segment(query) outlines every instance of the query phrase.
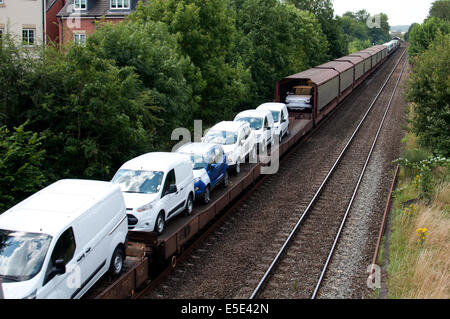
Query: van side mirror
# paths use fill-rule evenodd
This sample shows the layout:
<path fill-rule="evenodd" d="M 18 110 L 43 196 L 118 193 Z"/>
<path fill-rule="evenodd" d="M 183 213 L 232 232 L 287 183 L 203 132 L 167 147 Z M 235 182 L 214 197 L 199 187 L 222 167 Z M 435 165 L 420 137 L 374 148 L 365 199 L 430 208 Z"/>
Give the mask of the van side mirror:
<path fill-rule="evenodd" d="M 66 271 L 65 263 L 63 259 L 58 259 L 54 262 L 54 266 L 53 273 L 56 275 L 61 275 L 65 273 Z"/>
<path fill-rule="evenodd" d="M 168 192 L 166 193 L 170 194 L 178 192 L 177 191 L 177 186 L 175 184 L 171 184 L 169 187 Z"/>
<path fill-rule="evenodd" d="M 284 117 L 281 122 L 282 123 L 288 122 L 287 121 Z"/>

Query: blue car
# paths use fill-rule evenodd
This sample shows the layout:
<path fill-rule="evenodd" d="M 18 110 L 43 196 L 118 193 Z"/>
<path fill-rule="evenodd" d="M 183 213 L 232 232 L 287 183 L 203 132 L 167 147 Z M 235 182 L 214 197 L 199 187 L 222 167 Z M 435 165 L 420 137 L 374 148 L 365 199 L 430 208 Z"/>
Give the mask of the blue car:
<path fill-rule="evenodd" d="M 227 171 L 228 168 L 226 156 L 221 145 L 208 143 L 191 143 L 183 146 L 176 151 L 176 152 L 189 155 L 193 165 L 193 169 L 195 193 L 195 198 L 198 198 L 202 200 L 204 204 L 209 204 L 211 191 L 218 186 L 222 185 L 227 188 L 229 184 L 229 179 Z"/>

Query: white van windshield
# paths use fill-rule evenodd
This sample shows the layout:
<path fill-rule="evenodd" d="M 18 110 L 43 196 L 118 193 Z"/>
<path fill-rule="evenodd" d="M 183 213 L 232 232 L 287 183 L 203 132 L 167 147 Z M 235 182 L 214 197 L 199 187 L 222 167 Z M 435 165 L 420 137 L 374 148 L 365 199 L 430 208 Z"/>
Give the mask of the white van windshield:
<path fill-rule="evenodd" d="M 120 169 L 116 174 L 112 180 L 112 183 L 118 184 L 123 192 L 132 193 L 137 193 L 150 194 L 159 192 L 161 185 L 163 179 L 164 173 L 160 171 L 148 171 L 140 170 Z"/>
<path fill-rule="evenodd" d="M 209 131 L 205 137 L 203 142 L 212 143 L 226 145 L 232 145 L 236 143 L 237 141 L 237 134 L 236 132 L 224 131 Z"/>
<path fill-rule="evenodd" d="M 241 118 L 236 118 L 236 121 L 243 121 L 249 123 L 252 130 L 260 130 L 262 127 L 263 123 L 262 118 L 256 117 L 239 117 Z"/>
<path fill-rule="evenodd" d="M 0 276 L 4 282 L 16 282 L 28 280 L 37 275 L 40 271 L 52 239 L 52 237 L 46 234 L 13 231 L 0 229 Z"/>

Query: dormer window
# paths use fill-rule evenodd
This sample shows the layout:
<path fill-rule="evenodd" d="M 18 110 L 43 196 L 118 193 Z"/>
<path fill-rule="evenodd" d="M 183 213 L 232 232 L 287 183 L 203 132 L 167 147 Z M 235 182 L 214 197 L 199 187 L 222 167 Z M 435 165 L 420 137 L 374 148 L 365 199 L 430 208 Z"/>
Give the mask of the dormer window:
<path fill-rule="evenodd" d="M 74 9 L 77 10 L 86 10 L 87 6 L 87 0 L 74 0 Z"/>
<path fill-rule="evenodd" d="M 110 8 L 113 9 L 130 9 L 130 0 L 110 0 L 111 5 Z"/>

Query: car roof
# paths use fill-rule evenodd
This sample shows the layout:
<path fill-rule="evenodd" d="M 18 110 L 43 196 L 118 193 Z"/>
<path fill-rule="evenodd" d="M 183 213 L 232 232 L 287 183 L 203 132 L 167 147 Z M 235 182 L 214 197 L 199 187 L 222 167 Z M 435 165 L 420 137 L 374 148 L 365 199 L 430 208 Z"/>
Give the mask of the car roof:
<path fill-rule="evenodd" d="M 241 117 L 247 116 L 248 117 L 263 117 L 271 112 L 269 110 L 265 110 L 259 109 L 260 110 L 253 109 L 255 110 L 247 110 L 239 113 L 236 117 L 240 116 Z"/>
<path fill-rule="evenodd" d="M 120 193 L 120 187 L 109 182 L 84 180 L 65 179 L 55 182 L 24 200 L 0 215 L 0 229 L 39 233 L 44 233 L 55 237 L 75 220 L 90 208 L 100 201 L 108 197 L 111 193 L 116 192 Z"/>
<path fill-rule="evenodd" d="M 223 121 L 219 123 L 218 123 L 211 128 L 210 130 L 214 130 L 231 131 L 237 131 L 240 127 L 249 125 L 248 123 L 240 121 Z"/>
<path fill-rule="evenodd" d="M 270 102 L 271 103 L 266 103 L 262 104 L 256 108 L 258 109 L 256 110 L 267 110 L 280 111 L 284 109 L 286 105 L 284 103 L 280 103 Z"/>
<path fill-rule="evenodd" d="M 184 162 L 190 164 L 190 159 L 185 155 L 180 153 L 174 152 L 154 152 L 150 153 L 147 153 L 128 161 L 129 162 L 124 163 L 120 169 L 143 170 L 157 171 L 161 171 L 165 172 L 171 169 L 180 163 Z"/>
<path fill-rule="evenodd" d="M 221 148 L 221 146 L 217 144 L 212 143 L 200 142 L 195 142 L 193 143 L 185 144 L 177 150 L 177 152 L 187 154 L 204 154 L 208 153 L 211 149 L 218 146 Z"/>

